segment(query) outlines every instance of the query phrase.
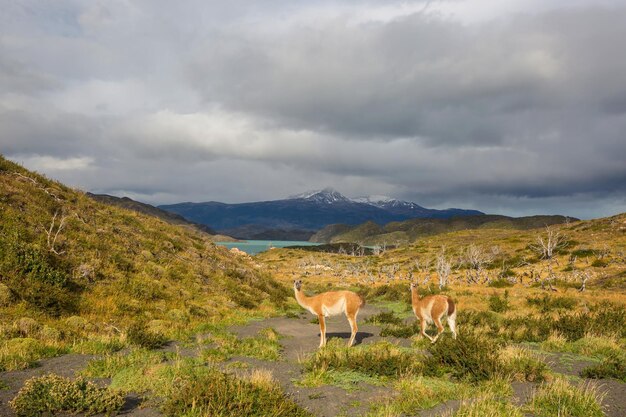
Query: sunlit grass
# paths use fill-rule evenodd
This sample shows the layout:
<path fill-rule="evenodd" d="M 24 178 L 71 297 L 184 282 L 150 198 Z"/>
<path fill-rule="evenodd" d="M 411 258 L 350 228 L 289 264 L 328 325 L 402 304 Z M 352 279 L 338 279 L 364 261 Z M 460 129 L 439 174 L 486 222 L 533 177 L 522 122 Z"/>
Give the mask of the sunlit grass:
<path fill-rule="evenodd" d="M 215 347 L 204 349 L 202 353 L 202 357 L 209 362 L 219 362 L 227 360 L 234 356 L 242 356 L 274 361 L 280 358 L 281 347 L 279 341 L 280 335 L 273 329 L 267 328 L 260 331 L 257 337 L 253 337 L 239 338 L 235 335 L 225 331 L 213 333 L 203 344 L 210 343 L 215 344 Z"/>
<path fill-rule="evenodd" d="M 577 386 L 570 384 L 565 378 L 557 378 L 552 381 L 542 384 L 533 395 L 526 407 L 527 411 L 531 412 L 539 417 L 558 417 L 562 416 L 579 417 L 596 417 L 605 416 L 600 405 L 603 396 L 599 393 L 595 385 L 590 384 L 586 384 L 582 386 Z"/>
<path fill-rule="evenodd" d="M 5 371 L 24 369 L 35 366 L 38 360 L 45 358 L 57 356 L 68 352 L 67 348 L 57 343 L 47 343 L 31 338 L 15 338 L 0 342 L 0 370 Z"/>

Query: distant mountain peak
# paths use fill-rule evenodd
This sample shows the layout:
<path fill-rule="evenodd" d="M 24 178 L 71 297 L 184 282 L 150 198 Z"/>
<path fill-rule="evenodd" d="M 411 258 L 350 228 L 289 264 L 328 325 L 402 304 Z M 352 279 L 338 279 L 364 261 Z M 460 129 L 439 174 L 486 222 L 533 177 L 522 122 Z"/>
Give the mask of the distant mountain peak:
<path fill-rule="evenodd" d="M 354 198 L 353 201 L 361 203 L 371 204 L 374 203 L 384 203 L 393 201 L 397 201 L 397 200 L 391 197 L 380 195 L 368 195 L 370 196 L 365 196 Z"/>
<path fill-rule="evenodd" d="M 331 204 L 341 202 L 350 202 L 351 200 L 343 195 L 332 187 L 327 187 L 321 190 L 314 190 L 303 193 L 289 197 L 289 199 L 303 199 L 311 201 L 315 201 L 323 203 Z"/>
<path fill-rule="evenodd" d="M 405 208 L 414 210 L 415 209 L 423 209 L 423 207 L 415 203 L 406 201 L 399 200 L 391 197 L 379 195 L 369 195 L 371 196 L 359 197 L 352 200 L 356 202 L 367 204 L 381 208 L 389 209 L 390 208 Z"/>

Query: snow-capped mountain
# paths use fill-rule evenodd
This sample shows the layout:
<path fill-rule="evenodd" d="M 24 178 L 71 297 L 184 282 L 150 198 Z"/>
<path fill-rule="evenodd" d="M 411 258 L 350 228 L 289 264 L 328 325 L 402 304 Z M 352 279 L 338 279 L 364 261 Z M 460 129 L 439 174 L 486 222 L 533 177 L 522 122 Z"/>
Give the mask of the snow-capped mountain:
<path fill-rule="evenodd" d="M 344 203 L 346 202 L 350 202 L 351 200 L 340 193 L 332 187 L 328 187 L 321 190 L 310 191 L 292 196 L 288 197 L 288 199 L 301 199 L 311 201 L 315 201 L 320 203 L 329 204 L 334 204 L 340 202 Z"/>
<path fill-rule="evenodd" d="M 383 208 L 397 208 L 401 207 L 415 210 L 418 209 L 424 209 L 424 207 L 412 202 L 404 201 L 392 198 L 387 196 L 377 195 L 369 195 L 371 196 L 359 197 L 352 199 L 352 201 L 363 203 Z"/>
<path fill-rule="evenodd" d="M 355 199 L 350 199 L 331 187 L 321 190 L 311 191 L 292 196 L 288 199 L 234 204 L 227 204 L 218 202 L 182 203 L 158 207 L 179 214 L 189 220 L 209 226 L 222 233 L 240 238 L 251 238 L 255 236 L 254 231 L 262 231 L 264 238 L 273 239 L 272 231 L 280 231 L 283 238 L 286 232 L 292 231 L 300 236 L 304 230 L 311 233 L 331 224 L 357 225 L 369 221 L 382 225 L 394 221 L 399 221 L 415 218 L 447 218 L 461 215 L 479 215 L 484 213 L 472 210 L 451 209 L 443 210 L 428 209 L 411 202 L 406 202 L 383 196 L 372 196 Z"/>
<path fill-rule="evenodd" d="M 367 196 L 357 197 L 352 199 L 353 201 L 363 203 L 375 205 L 380 203 L 384 203 L 392 201 L 396 200 L 395 199 L 391 197 L 379 195 L 371 195 Z"/>

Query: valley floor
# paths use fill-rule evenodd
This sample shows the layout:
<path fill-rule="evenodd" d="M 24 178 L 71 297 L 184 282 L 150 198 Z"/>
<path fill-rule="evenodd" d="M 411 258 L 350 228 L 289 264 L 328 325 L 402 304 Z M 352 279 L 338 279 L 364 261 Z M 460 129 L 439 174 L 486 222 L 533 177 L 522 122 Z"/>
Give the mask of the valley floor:
<path fill-rule="evenodd" d="M 217 364 L 221 369 L 240 375 L 247 375 L 256 370 L 268 370 L 280 385 L 284 392 L 298 404 L 316 416 L 361 416 L 372 412 L 372 404 L 385 402 L 398 395 L 392 383 L 382 384 L 356 379 L 340 386 L 334 385 L 308 386 L 302 383 L 305 370 L 302 361 L 316 353 L 319 342 L 319 326 L 311 322 L 311 315 L 302 313 L 297 317 L 278 317 L 254 321 L 244 325 L 231 327 L 227 330 L 236 335 L 239 340 L 255 338 L 265 329 L 271 328 L 279 335 L 280 353 L 278 360 L 267 360 L 256 358 L 254 354 L 244 356 L 235 354 Z M 35 368 L 0 373 L 0 379 L 6 387 L 0 391 L 0 416 L 16 416 L 12 409 L 8 407 L 8 401 L 15 396 L 26 380 L 32 377 L 52 373 L 72 378 L 98 356 L 92 355 L 69 354 L 53 358 L 41 360 Z M 542 352 L 538 355 L 548 364 L 552 372 L 564 375 L 576 385 L 588 382 L 578 377 L 578 372 L 590 363 L 589 359 L 571 354 Z M 385 340 L 399 346 L 411 347 L 412 340 L 407 338 L 380 337 L 381 326 L 365 323 L 367 318 L 386 310 L 383 306 L 366 305 L 359 316 L 359 330 L 357 343 L 364 346 Z M 602 406 L 606 416 L 617 417 L 626 415 L 626 383 L 614 380 L 599 380 L 599 390 L 603 396 Z M 150 394 L 142 394 L 149 401 L 142 403 L 142 395 L 132 393 L 126 395 L 126 403 L 120 414 L 138 417 L 154 417 L 163 415 L 150 399 Z M 203 342 L 204 337 L 200 334 L 193 343 L 171 343 L 160 350 L 181 357 L 198 358 L 203 356 L 203 349 L 212 344 Z M 513 394 L 504 400 L 519 407 L 526 403 L 539 384 L 525 381 L 511 382 Z M 327 322 L 330 344 L 344 343 L 349 339 L 348 325 L 344 317 L 332 317 Z M 419 411 L 419 416 L 450 416 L 459 409 L 462 402 L 458 399 L 440 401 L 432 407 Z M 111 380 L 107 378 L 91 378 L 101 385 L 107 385 Z M 447 332 L 443 337 L 451 337 Z M 211 334 L 205 336 L 210 340 Z"/>

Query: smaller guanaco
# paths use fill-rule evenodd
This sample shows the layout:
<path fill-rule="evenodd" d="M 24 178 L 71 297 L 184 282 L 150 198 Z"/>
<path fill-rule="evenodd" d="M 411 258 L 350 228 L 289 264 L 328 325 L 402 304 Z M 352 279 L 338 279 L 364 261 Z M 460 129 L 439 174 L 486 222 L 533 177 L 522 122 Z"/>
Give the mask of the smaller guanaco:
<path fill-rule="evenodd" d="M 454 302 L 450 297 L 443 295 L 432 295 L 424 297 L 420 299 L 417 289 L 417 284 L 411 283 L 410 288 L 411 292 L 412 308 L 416 317 L 420 320 L 421 330 L 421 334 L 431 340 L 434 344 L 444 330 L 441 320 L 443 317 L 447 317 L 447 322 L 455 340 L 457 335 L 456 330 L 456 307 Z M 425 333 L 427 325 L 434 322 L 438 330 L 437 334 L 434 338 Z"/>
<path fill-rule="evenodd" d="M 310 297 L 305 296 L 301 288 L 302 284 L 302 280 L 295 280 L 294 285 L 295 297 L 300 306 L 307 310 L 318 317 L 320 328 L 320 348 L 326 346 L 326 332 L 325 319 L 326 317 L 338 315 L 344 313 L 348 319 L 351 329 L 351 336 L 348 343 L 348 347 L 353 346 L 358 329 L 356 319 L 360 308 L 365 304 L 365 300 L 359 295 L 351 291 L 334 291 L 326 292 Z"/>

